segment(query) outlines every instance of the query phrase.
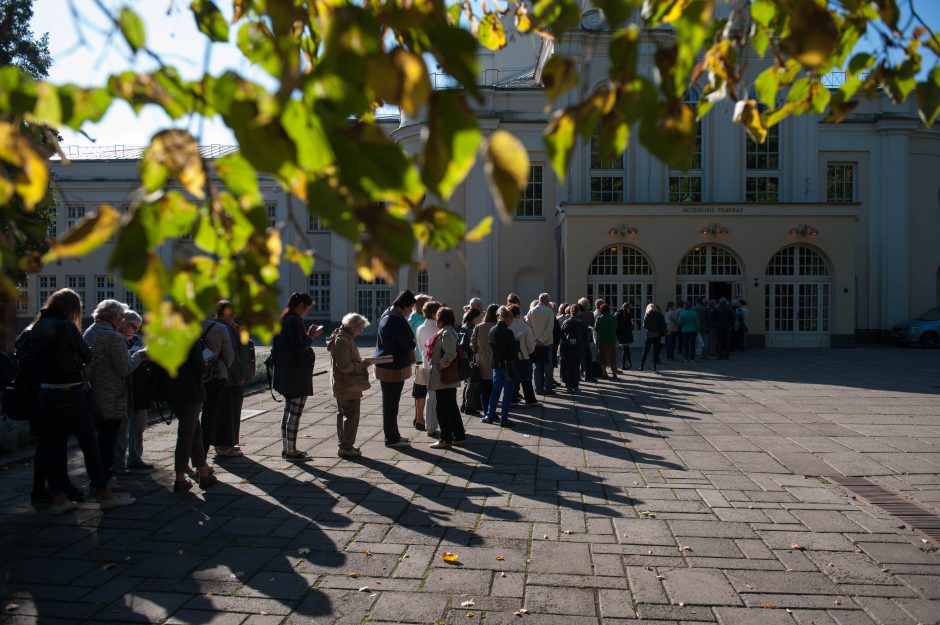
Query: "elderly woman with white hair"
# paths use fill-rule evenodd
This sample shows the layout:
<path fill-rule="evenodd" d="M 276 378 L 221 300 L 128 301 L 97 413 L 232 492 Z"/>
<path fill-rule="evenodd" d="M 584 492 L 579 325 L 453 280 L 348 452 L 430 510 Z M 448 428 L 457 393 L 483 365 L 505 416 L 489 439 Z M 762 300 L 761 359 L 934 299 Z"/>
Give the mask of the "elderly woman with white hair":
<path fill-rule="evenodd" d="M 331 357 L 331 384 L 337 407 L 338 456 L 342 458 L 361 457 L 361 452 L 355 445 L 359 422 L 361 397 L 364 391 L 369 389 L 370 385 L 368 366 L 372 362 L 361 358 L 355 339 L 368 325 L 367 318 L 355 313 L 349 313 L 343 317 L 342 323 L 330 336 L 327 342 L 327 349 Z"/>
<path fill-rule="evenodd" d="M 129 418 L 121 422 L 115 447 L 114 472 L 119 474 L 134 470 L 150 470 L 154 466 L 143 461 L 143 434 L 146 429 L 149 411 L 152 406 L 152 398 L 148 396 L 147 389 L 148 378 L 150 374 L 150 363 L 143 363 L 132 372 L 128 381 L 131 394 L 131 407 Z M 136 311 L 129 309 L 124 312 L 122 321 L 117 330 L 124 338 L 129 352 L 134 353 L 144 348 L 143 340 L 139 333 L 144 320 Z"/>
<path fill-rule="evenodd" d="M 113 475 L 112 468 L 117 437 L 123 422 L 128 419 L 132 408 L 129 376 L 146 359 L 146 349 L 139 349 L 132 354 L 129 350 L 124 336 L 118 331 L 128 307 L 123 303 L 110 299 L 99 303 L 93 313 L 94 323 L 84 332 L 84 339 L 92 352 L 93 358 L 86 368 L 87 379 L 100 409 L 97 422 L 99 452 L 109 480 Z"/>

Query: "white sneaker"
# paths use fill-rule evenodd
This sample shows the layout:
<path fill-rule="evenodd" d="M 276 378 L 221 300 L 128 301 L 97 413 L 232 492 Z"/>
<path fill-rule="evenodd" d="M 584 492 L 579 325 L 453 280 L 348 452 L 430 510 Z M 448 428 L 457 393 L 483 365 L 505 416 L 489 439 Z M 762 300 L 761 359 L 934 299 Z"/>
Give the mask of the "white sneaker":
<path fill-rule="evenodd" d="M 397 442 L 393 443 L 386 443 L 386 447 L 393 448 L 401 448 L 408 447 L 410 444 L 409 440 L 405 437 L 401 437 Z"/>
<path fill-rule="evenodd" d="M 441 441 L 436 441 L 428 446 L 432 449 L 445 449 L 443 450 L 451 449 L 452 445 L 448 443 L 445 443 Z"/>
<path fill-rule="evenodd" d="M 66 499 L 63 503 L 59 504 L 53 504 L 50 508 L 50 513 L 53 515 L 59 515 L 67 513 L 75 510 L 79 507 L 77 503 L 73 501 Z"/>
<path fill-rule="evenodd" d="M 105 510 L 129 506 L 135 503 L 136 499 L 128 495 L 113 493 L 111 498 L 107 499 L 100 499 L 100 506 L 102 510 Z"/>

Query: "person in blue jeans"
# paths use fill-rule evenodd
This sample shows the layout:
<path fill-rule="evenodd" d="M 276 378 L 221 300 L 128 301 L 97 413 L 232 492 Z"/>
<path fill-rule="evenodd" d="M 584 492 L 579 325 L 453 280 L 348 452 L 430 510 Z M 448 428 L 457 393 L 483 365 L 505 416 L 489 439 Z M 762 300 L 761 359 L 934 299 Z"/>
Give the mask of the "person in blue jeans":
<path fill-rule="evenodd" d="M 696 341 L 699 331 L 699 317 L 696 311 L 691 308 L 691 304 L 687 305 L 680 300 L 677 316 L 677 323 L 682 334 L 682 351 L 684 358 L 684 362 L 695 361 Z"/>
<path fill-rule="evenodd" d="M 492 348 L 493 387 L 482 423 L 494 423 L 497 408 L 502 394 L 502 407 L 499 422 L 500 427 L 513 427 L 513 423 L 509 421 L 509 410 L 518 382 L 509 370 L 519 358 L 519 344 L 514 334 L 509 327 L 513 320 L 513 314 L 507 307 L 503 306 L 498 310 L 498 323 L 489 332 L 489 342 Z"/>

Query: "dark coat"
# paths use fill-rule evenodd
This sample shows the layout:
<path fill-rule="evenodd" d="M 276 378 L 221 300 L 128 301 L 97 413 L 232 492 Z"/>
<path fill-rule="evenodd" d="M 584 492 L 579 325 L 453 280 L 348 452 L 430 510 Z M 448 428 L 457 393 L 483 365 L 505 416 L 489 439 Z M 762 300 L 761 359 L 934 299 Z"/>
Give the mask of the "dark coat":
<path fill-rule="evenodd" d="M 75 325 L 63 318 L 57 317 L 46 311 L 41 311 L 39 320 L 29 331 L 29 348 L 34 356 L 40 384 L 69 384 L 83 381 L 82 373 L 84 366 L 92 360 L 92 351 Z"/>
<path fill-rule="evenodd" d="M 169 399 L 169 405 L 175 410 L 179 407 L 186 405 L 204 402 L 206 397 L 202 380 L 205 364 L 199 342 L 196 342 L 190 350 L 186 361 L 179 367 L 176 378 L 168 378 L 165 394 Z"/>
<path fill-rule="evenodd" d="M 664 315 L 659 310 L 653 309 L 644 317 L 644 329 L 646 329 L 648 338 L 654 338 L 666 336 L 668 330 Z"/>
<path fill-rule="evenodd" d="M 735 313 L 730 305 L 719 305 L 715 311 L 715 327 L 720 330 L 729 330 L 734 326 L 735 320 Z"/>
<path fill-rule="evenodd" d="M 570 354 L 584 349 L 588 344 L 590 337 L 590 332 L 586 324 L 581 316 L 567 317 L 561 324 L 561 345 L 560 347 L 562 355 Z"/>
<path fill-rule="evenodd" d="M 374 356 L 379 357 L 390 355 L 394 358 L 392 362 L 374 365 L 378 369 L 397 370 L 410 368 L 414 360 L 416 343 L 415 335 L 408 322 L 402 314 L 397 314 L 390 308 L 383 313 L 377 333 L 377 341 Z M 381 373 L 376 375 L 381 379 Z"/>
<path fill-rule="evenodd" d="M 518 360 L 519 347 L 519 343 L 512 331 L 504 322 L 500 321 L 489 331 L 489 342 L 492 348 L 492 369 L 507 369 L 507 363 Z"/>
<path fill-rule="evenodd" d="M 132 372 L 130 385 L 132 398 L 132 406 L 134 410 L 142 410 L 151 408 L 153 404 L 152 398 L 148 396 L 148 386 L 149 378 L 153 373 L 150 361 L 144 361 Z M 143 347 L 143 341 L 139 335 L 134 335 L 130 341 L 127 341 L 128 349 Z"/>
<path fill-rule="evenodd" d="M 305 397 L 313 394 L 312 378 L 314 363 L 314 354 L 312 348 L 312 340 L 305 331 L 301 317 L 293 313 L 288 313 L 282 321 L 280 333 L 274 338 L 272 347 L 274 363 L 273 386 L 275 390 L 287 398 Z"/>
<path fill-rule="evenodd" d="M 628 311 L 621 309 L 616 313 L 617 323 L 617 336 L 619 344 L 631 344 L 634 342 L 633 329 L 633 321 L 632 314 Z"/>

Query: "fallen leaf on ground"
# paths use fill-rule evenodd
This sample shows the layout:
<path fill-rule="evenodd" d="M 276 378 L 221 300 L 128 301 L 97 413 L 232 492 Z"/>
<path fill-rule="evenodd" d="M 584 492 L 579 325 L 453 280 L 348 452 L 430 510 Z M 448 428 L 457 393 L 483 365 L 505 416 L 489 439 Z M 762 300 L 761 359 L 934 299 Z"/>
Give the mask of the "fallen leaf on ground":
<path fill-rule="evenodd" d="M 656 514 L 654 512 L 648 511 L 639 511 L 639 515 L 642 517 L 647 518 L 656 518 Z"/>
<path fill-rule="evenodd" d="M 373 555 L 371 551 L 372 550 L 366 549 L 364 552 L 364 553 L 367 557 L 371 557 Z"/>
<path fill-rule="evenodd" d="M 507 576 L 505 572 L 501 572 L 500 576 L 501 578 L 505 578 Z"/>
<path fill-rule="evenodd" d="M 573 534 L 572 533 L 572 531 L 570 530 L 564 530 L 563 533 L 567 535 Z"/>
<path fill-rule="evenodd" d="M 445 551 L 441 557 L 445 562 L 452 563 L 457 562 L 459 554 Z"/>
<path fill-rule="evenodd" d="M 497 555 L 495 559 L 498 561 L 504 561 L 505 559 L 505 557 L 501 555 Z"/>
<path fill-rule="evenodd" d="M 683 551 L 694 552 L 694 551 L 691 547 L 687 546 L 683 546 L 679 548 L 680 553 L 681 552 Z"/>
<path fill-rule="evenodd" d="M 661 575 L 657 575 L 656 578 L 657 580 L 661 581 L 665 579 L 665 577 Z"/>
<path fill-rule="evenodd" d="M 772 604 L 768 603 L 767 602 L 764 606 L 765 609 L 774 609 L 774 607 Z"/>
<path fill-rule="evenodd" d="M 528 614 L 529 611 L 525 608 L 521 608 L 515 612 L 514 613 L 515 616 L 522 616 Z"/>
<path fill-rule="evenodd" d="M 466 615 L 468 618 L 472 618 L 476 616 L 477 615 L 473 612 L 467 612 Z"/>
<path fill-rule="evenodd" d="M 683 602 L 681 602 L 679 603 L 678 604 L 679 607 L 684 607 L 685 605 L 685 603 Z"/>
<path fill-rule="evenodd" d="M 476 604 L 473 600 L 469 600 L 462 602 L 460 605 L 465 608 L 472 607 Z"/>
<path fill-rule="evenodd" d="M 547 540 L 549 537 L 549 535 L 548 534 L 544 534 L 542 538 Z"/>
<path fill-rule="evenodd" d="M 789 546 L 791 550 L 796 550 L 801 551 L 805 550 L 805 547 L 798 543 L 793 543 Z"/>
<path fill-rule="evenodd" d="M 352 572 L 348 574 L 348 577 L 353 578 L 358 578 L 359 574 L 356 572 Z"/>
<path fill-rule="evenodd" d="M 358 592 L 366 593 L 371 591 L 370 587 L 366 586 L 358 588 Z"/>

